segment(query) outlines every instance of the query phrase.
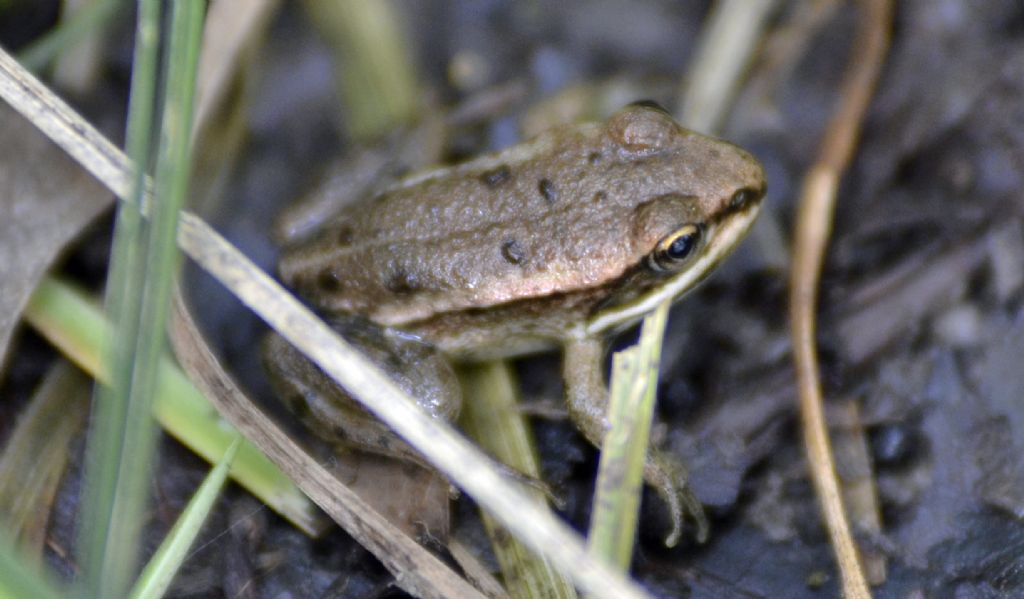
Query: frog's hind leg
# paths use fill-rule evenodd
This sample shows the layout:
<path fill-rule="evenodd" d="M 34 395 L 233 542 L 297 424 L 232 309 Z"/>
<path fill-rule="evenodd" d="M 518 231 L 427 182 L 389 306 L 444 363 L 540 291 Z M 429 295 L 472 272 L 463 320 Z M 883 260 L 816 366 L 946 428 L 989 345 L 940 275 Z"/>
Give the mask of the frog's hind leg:
<path fill-rule="evenodd" d="M 603 376 L 604 345 L 602 340 L 586 338 L 568 341 L 564 346 L 563 372 L 566 388 L 567 405 L 570 418 L 593 445 L 600 448 L 609 425 L 607 417 L 608 389 Z M 653 447 L 649 447 L 644 472 L 645 481 L 654 487 L 670 509 L 674 527 L 665 540 L 667 546 L 674 546 L 681 537 L 684 513 L 691 514 L 697 525 L 696 537 L 700 542 L 707 538 L 708 523 L 701 505 L 686 484 L 687 474 L 682 464 L 672 456 Z"/>
<path fill-rule="evenodd" d="M 275 392 L 308 429 L 326 442 L 393 458 L 431 468 L 422 456 L 388 427 L 372 415 L 319 368 L 279 335 L 273 334 L 264 339 L 263 352 L 264 367 Z M 403 388 L 418 399 L 421 407 L 437 418 L 450 420 L 457 416 L 461 402 L 461 393 L 453 370 L 433 349 L 423 345 L 407 346 L 401 338 L 378 331 L 355 330 L 350 326 L 334 322 L 333 327 L 345 330 L 346 338 L 362 350 L 375 362 L 390 373 Z"/>

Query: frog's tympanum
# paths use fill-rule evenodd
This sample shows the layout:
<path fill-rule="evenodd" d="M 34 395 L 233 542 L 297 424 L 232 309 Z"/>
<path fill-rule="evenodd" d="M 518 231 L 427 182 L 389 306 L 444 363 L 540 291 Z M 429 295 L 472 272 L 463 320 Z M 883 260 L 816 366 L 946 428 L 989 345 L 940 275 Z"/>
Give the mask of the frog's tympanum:
<path fill-rule="evenodd" d="M 606 428 L 607 391 L 602 372 L 605 335 L 634 323 L 665 299 L 678 298 L 702 280 L 739 243 L 755 219 L 766 187 L 763 169 L 756 159 L 737 146 L 683 129 L 667 113 L 646 102 L 624 108 L 604 123 L 573 125 L 552 130 L 526 143 L 458 165 L 416 174 L 348 208 L 311 238 L 285 250 L 279 266 L 281 278 L 335 322 L 374 323 L 388 332 L 377 335 L 391 341 L 412 336 L 450 360 L 468 361 L 520 355 L 557 346 L 563 348 L 568 410 L 573 422 L 592 443 L 599 446 Z M 413 459 L 410 450 L 365 415 L 358 417 L 348 402 L 341 409 L 325 382 L 309 383 L 318 374 L 277 341 L 268 352 L 274 384 L 286 395 L 302 397 L 310 411 L 362 448 Z M 391 351 L 387 360 L 411 359 L 417 369 L 432 360 L 441 372 L 425 389 L 410 381 L 405 384 L 432 414 L 450 418 L 459 404 L 445 399 L 455 386 L 442 358 L 422 348 Z M 672 509 L 677 536 L 684 503 L 691 503 L 681 472 L 667 457 L 652 448 L 644 474 Z"/>

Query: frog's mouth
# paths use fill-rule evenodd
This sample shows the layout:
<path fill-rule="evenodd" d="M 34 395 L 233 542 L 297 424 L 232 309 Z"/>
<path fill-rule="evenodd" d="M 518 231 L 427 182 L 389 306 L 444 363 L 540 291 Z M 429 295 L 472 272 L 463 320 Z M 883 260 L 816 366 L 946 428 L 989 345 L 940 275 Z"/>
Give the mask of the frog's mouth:
<path fill-rule="evenodd" d="M 763 193 L 756 200 L 737 210 L 731 211 L 716 222 L 710 223 L 709 240 L 702 252 L 688 267 L 655 286 L 649 291 L 634 298 L 630 301 L 600 312 L 585 325 L 583 334 L 590 337 L 630 325 L 655 309 L 662 301 L 678 299 L 691 290 L 712 272 L 716 266 L 734 250 L 749 230 L 758 215 Z"/>

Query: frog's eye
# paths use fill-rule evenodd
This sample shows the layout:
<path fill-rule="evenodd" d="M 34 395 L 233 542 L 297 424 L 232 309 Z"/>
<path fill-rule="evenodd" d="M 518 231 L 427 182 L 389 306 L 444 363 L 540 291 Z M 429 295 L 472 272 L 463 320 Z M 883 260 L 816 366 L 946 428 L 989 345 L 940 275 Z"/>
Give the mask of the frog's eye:
<path fill-rule="evenodd" d="M 687 224 L 660 240 L 648 257 L 648 262 L 653 270 L 661 272 L 669 272 L 677 270 L 696 254 L 702 240 L 702 229 L 699 225 Z"/>

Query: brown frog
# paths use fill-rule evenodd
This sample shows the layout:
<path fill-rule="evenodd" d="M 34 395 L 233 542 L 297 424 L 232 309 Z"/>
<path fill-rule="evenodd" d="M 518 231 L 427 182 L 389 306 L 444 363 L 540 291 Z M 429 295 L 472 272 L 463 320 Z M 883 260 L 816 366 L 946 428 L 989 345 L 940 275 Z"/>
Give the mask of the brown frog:
<path fill-rule="evenodd" d="M 362 331 L 356 337 L 372 335 L 393 347 L 376 356 L 379 362 L 410 362 L 414 369 L 440 372 L 429 385 L 407 377 L 404 384 L 434 416 L 451 418 L 460 404 L 454 380 L 444 360 L 469 361 L 515 356 L 561 346 L 568 408 L 572 421 L 593 444 L 600 446 L 606 427 L 607 391 L 602 372 L 605 335 L 632 324 L 664 300 L 678 298 L 702 280 L 743 238 L 756 217 L 765 191 L 765 175 L 757 160 L 737 146 L 681 128 L 662 108 L 641 102 L 622 109 L 605 122 L 555 128 L 526 143 L 458 165 L 415 174 L 348 208 L 311 238 L 286 249 L 278 265 L 281 278 L 343 329 Z M 302 398 L 315 417 L 363 449 L 416 460 L 415 454 L 366 413 L 359 411 L 317 371 L 280 340 L 271 342 L 267 354 L 271 377 L 281 393 Z M 644 476 L 670 505 L 675 527 L 670 539 L 679 537 L 684 502 L 694 503 L 683 490 L 684 476 L 665 455 L 651 449 Z M 410 336 L 419 348 L 399 349 Z M 384 330 L 368 333 L 367 322 Z"/>

